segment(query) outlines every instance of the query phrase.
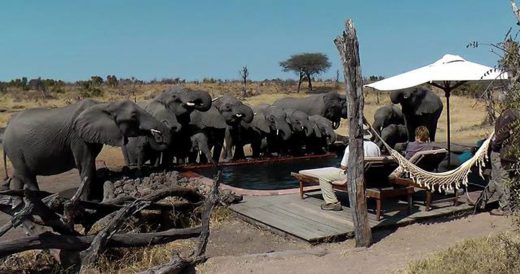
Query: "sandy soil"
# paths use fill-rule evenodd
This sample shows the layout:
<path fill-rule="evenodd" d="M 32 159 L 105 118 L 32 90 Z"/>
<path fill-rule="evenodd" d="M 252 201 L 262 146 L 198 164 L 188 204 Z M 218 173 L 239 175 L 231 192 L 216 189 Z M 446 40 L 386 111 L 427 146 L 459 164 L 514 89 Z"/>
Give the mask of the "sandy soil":
<path fill-rule="evenodd" d="M 201 273 L 348 273 L 392 273 L 403 269 L 411 261 L 423 258 L 429 254 L 446 248 L 466 239 L 488 236 L 511 228 L 510 220 L 504 217 L 491 216 L 487 213 L 482 213 L 454 219 L 444 219 L 401 227 L 394 231 L 379 231 L 374 234 L 375 243 L 369 248 L 354 248 L 354 239 L 339 243 L 310 246 L 304 242 L 284 239 L 275 235 L 266 238 L 266 232 L 239 221 L 234 221 L 214 231 L 208 252 L 211 257 L 207 262 L 196 269 Z"/>

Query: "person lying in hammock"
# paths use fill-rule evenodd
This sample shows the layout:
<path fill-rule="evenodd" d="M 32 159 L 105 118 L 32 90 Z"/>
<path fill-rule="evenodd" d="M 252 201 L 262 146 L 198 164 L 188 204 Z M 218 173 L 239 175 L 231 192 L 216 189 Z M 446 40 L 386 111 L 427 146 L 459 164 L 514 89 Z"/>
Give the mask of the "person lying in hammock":
<path fill-rule="evenodd" d="M 420 126 L 416 128 L 415 133 L 415 141 L 413 142 L 408 143 L 405 153 L 405 159 L 409 159 L 419 151 L 432 150 L 433 146 L 430 142 L 430 135 L 428 129 L 424 126 Z"/>

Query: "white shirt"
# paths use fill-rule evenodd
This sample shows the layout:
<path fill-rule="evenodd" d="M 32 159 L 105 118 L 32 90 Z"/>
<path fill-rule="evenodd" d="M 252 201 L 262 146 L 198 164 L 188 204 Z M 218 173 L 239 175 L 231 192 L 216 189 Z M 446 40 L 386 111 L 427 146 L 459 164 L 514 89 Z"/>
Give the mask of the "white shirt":
<path fill-rule="evenodd" d="M 363 142 L 364 156 L 367 157 L 372 157 L 381 156 L 381 152 L 378 146 L 373 142 L 368 140 L 364 140 Z M 347 166 L 348 164 L 349 150 L 349 146 L 347 146 L 345 150 L 344 155 L 341 162 L 341 166 Z"/>

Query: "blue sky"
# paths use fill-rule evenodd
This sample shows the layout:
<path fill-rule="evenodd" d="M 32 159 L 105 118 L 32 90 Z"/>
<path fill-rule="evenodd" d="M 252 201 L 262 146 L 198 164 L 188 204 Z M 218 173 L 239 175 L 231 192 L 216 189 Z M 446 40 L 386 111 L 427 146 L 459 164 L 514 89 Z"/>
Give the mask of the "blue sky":
<path fill-rule="evenodd" d="M 459 54 L 469 60 L 493 66 L 498 58 L 486 47 L 467 49 L 465 45 L 474 40 L 484 43 L 501 41 L 510 26 L 516 27 L 509 1 L 442 0 L 430 1 L 405 0 L 357 1 L 266 0 L 178 1 L 97 0 L 85 1 L 30 1 L 20 0 L 0 2 L 0 80 L 7 80 L 24 76 L 61 79 L 70 81 L 88 78 L 92 75 L 127 77 L 133 76 L 145 80 L 180 77 L 191 80 L 207 77 L 237 80 L 239 68 L 247 64 L 252 79 L 259 80 L 267 78 L 295 78 L 293 74 L 281 71 L 278 63 L 293 54 L 304 52 L 322 52 L 328 55 L 333 67 L 321 77 L 332 78 L 340 67 L 338 54 L 332 40 L 343 31 L 345 19 L 352 18 L 358 33 L 363 74 L 389 76 L 433 62 L 446 53 Z"/>

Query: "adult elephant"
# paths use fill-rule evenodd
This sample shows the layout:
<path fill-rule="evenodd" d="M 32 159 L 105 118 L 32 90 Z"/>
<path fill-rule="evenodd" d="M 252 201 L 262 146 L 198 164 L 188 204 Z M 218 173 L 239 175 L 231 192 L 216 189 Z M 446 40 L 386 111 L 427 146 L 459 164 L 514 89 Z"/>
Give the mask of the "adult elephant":
<path fill-rule="evenodd" d="M 245 123 L 246 124 L 250 123 L 253 119 L 254 115 L 252 108 L 239 100 L 233 96 L 225 95 L 214 100 L 213 104 L 219 111 L 224 118 L 227 124 L 225 138 L 226 149 L 224 155 L 225 160 L 244 158 L 243 143 L 241 131 L 241 124 Z M 218 155 L 220 155 L 220 151 L 218 151 Z"/>
<path fill-rule="evenodd" d="M 307 142 L 307 151 L 313 153 L 318 154 L 322 154 L 327 152 L 329 147 L 336 141 L 336 134 L 332 125 L 332 122 L 326 118 L 320 115 L 313 115 L 309 117 L 309 119 L 312 125 L 313 133 L 310 137 Z"/>
<path fill-rule="evenodd" d="M 289 125 L 292 132 L 291 137 L 286 141 L 278 143 L 280 152 L 288 152 L 293 155 L 299 155 L 303 153 L 303 148 L 306 143 L 307 139 L 313 134 L 313 129 L 312 124 L 309 119 L 309 115 L 301 111 L 292 109 L 284 109 L 287 116 L 286 119 Z"/>
<path fill-rule="evenodd" d="M 4 139 L 4 150 L 14 166 L 14 174 L 12 180 L 12 189 L 19 189 L 24 188 L 32 190 L 39 190 L 36 175 L 52 175 L 61 173 L 77 167 L 82 180 L 86 185 L 85 190 L 81 195 L 82 199 L 92 199 L 92 189 L 96 176 L 95 159 L 101 150 L 103 145 L 120 146 L 126 144 L 128 137 L 145 136 L 158 145 L 168 145 L 169 135 L 168 129 L 151 115 L 131 101 L 127 101 L 108 103 L 100 103 L 90 100 L 84 100 L 75 104 L 59 108 L 51 109 L 40 108 L 25 110 L 15 115 L 10 121 L 6 129 Z"/>
<path fill-rule="evenodd" d="M 406 126 L 401 124 L 391 124 L 383 128 L 383 129 L 380 134 L 381 138 L 391 147 L 394 148 L 397 143 L 407 142 L 408 138 L 408 134 Z M 379 139 L 377 141 L 376 139 L 376 144 L 380 147 L 382 152 L 387 152 L 386 148 Z"/>
<path fill-rule="evenodd" d="M 332 121 L 335 129 L 339 127 L 341 118 L 347 118 L 347 103 L 346 96 L 341 95 L 336 91 L 331 91 L 327 93 L 311 95 L 303 98 L 286 97 L 278 100 L 273 103 L 273 105 L 288 109 L 292 109 L 302 111 L 309 115 L 320 115 Z"/>
<path fill-rule="evenodd" d="M 374 120 L 373 127 L 376 132 L 381 135 L 382 129 L 392 124 L 398 125 L 401 124 L 405 125 L 404 117 L 402 112 L 400 108 L 394 105 L 386 105 L 377 109 L 374 115 Z"/>
<path fill-rule="evenodd" d="M 279 138 L 283 141 L 287 141 L 291 136 L 292 132 L 287 120 L 287 114 L 282 108 L 265 104 L 261 104 L 253 107 L 254 117 L 250 124 L 242 123 L 242 129 L 244 144 L 250 143 L 251 145 L 253 157 L 259 157 L 262 152 L 271 152 L 272 148 L 268 147 L 268 144 L 264 151 L 261 144 L 266 143 L 266 138 L 277 139 Z"/>
<path fill-rule="evenodd" d="M 155 167 L 159 167 L 160 154 L 168 149 L 173 140 L 170 140 L 166 143 L 169 145 L 163 144 L 159 145 L 144 136 L 128 138 L 128 143 L 122 147 L 123 155 L 127 166 L 137 166 L 140 170 L 145 162 L 150 161 L 150 164 Z M 158 104 L 147 110 L 154 118 L 164 124 L 170 134 L 170 138 L 175 140 L 182 126 L 177 120 L 177 119 L 173 112 L 166 108 L 166 105 Z M 144 107 L 146 108 L 146 103 Z"/>
<path fill-rule="evenodd" d="M 207 135 L 209 148 L 213 150 L 213 161 L 218 163 L 225 142 L 226 148 L 224 152 L 224 159 L 227 160 L 241 158 L 244 156 L 241 134 L 241 124 L 249 124 L 253 119 L 254 114 L 252 109 L 233 96 L 226 95 L 213 100 L 213 104 L 209 111 L 205 112 L 193 112 L 191 116 L 191 120 L 190 124 L 198 130 L 202 131 Z M 235 148 L 235 154 L 233 157 L 233 148 Z"/>
<path fill-rule="evenodd" d="M 393 91 L 390 95 L 392 103 L 397 104 L 401 104 L 401 107 L 408 133 L 408 140 L 413 141 L 415 137 L 415 129 L 419 126 L 426 126 L 430 133 L 430 137 L 431 141 L 435 141 L 435 136 L 437 127 L 437 123 L 443 109 L 443 105 L 440 98 L 430 90 L 422 88 L 412 88 L 410 89 L 406 89 Z"/>

